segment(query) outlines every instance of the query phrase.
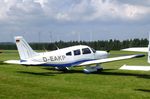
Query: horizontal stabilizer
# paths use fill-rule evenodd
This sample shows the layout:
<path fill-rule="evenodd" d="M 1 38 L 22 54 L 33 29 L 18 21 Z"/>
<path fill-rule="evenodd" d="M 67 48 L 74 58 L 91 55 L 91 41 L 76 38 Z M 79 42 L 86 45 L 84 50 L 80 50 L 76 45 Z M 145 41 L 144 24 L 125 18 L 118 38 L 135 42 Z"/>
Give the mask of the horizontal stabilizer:
<path fill-rule="evenodd" d="M 8 61 L 4 61 L 4 63 L 11 64 L 20 64 L 20 60 L 6 60 Z"/>
<path fill-rule="evenodd" d="M 150 66 L 134 66 L 124 65 L 120 68 L 118 69 L 125 70 L 137 70 L 146 71 L 150 71 Z"/>
<path fill-rule="evenodd" d="M 41 65 L 46 63 L 44 62 L 38 62 L 30 61 L 20 62 L 20 60 L 8 60 L 3 62 L 9 64 L 14 64 L 27 65 L 34 65 L 32 66 L 37 65 Z"/>
<path fill-rule="evenodd" d="M 28 61 L 26 62 L 21 62 L 21 66 L 22 65 L 35 66 L 45 64 L 45 62 L 36 62 L 32 61 Z"/>

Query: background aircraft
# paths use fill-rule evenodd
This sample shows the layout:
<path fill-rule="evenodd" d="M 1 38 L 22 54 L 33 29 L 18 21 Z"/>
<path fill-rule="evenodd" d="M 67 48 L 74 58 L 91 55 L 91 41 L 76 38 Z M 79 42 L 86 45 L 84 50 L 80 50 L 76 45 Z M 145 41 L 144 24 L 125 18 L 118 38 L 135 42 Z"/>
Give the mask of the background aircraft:
<path fill-rule="evenodd" d="M 148 54 L 148 63 L 150 63 L 150 46 L 146 47 L 136 47 L 123 49 L 120 51 L 127 51 L 140 52 L 147 52 Z"/>
<path fill-rule="evenodd" d="M 120 51 L 128 51 L 141 52 L 147 52 L 148 54 L 148 63 L 150 63 L 150 33 L 149 36 L 149 42 L 148 47 L 135 47 L 123 49 Z"/>
<path fill-rule="evenodd" d="M 147 47 L 138 47 L 130 48 L 122 49 L 122 51 L 128 51 L 141 52 L 148 52 L 148 56 L 147 60 L 149 64 L 150 62 L 150 45 Z M 127 70 L 139 70 L 146 71 L 150 71 L 150 66 L 136 66 L 126 65 L 127 64 L 123 65 L 120 69 Z"/>
<path fill-rule="evenodd" d="M 149 43 L 148 47 L 134 47 L 130 48 L 122 49 L 122 51 L 128 51 L 141 52 L 147 52 L 148 54 L 148 56 L 147 60 L 149 64 L 150 62 L 150 33 L 149 35 Z M 149 71 L 150 70 L 150 66 L 134 66 L 124 65 L 119 69 L 132 70 L 138 70 Z"/>
<path fill-rule="evenodd" d="M 122 51 L 129 51 L 142 52 L 148 52 L 148 47 L 134 47 L 130 48 L 122 49 Z"/>
<path fill-rule="evenodd" d="M 132 55 L 117 57 L 111 58 L 107 58 L 109 54 L 108 52 L 104 51 L 97 51 L 90 47 L 85 45 L 79 45 L 65 48 L 61 49 L 54 50 L 54 51 L 38 53 L 32 50 L 32 49 L 25 40 L 20 36 L 16 36 L 15 39 L 18 50 L 20 56 L 20 60 L 11 60 L 5 61 L 5 63 L 18 64 L 30 66 L 50 66 L 54 67 L 59 70 L 68 70 L 71 68 L 69 67 L 81 66 L 85 66 L 84 71 L 86 73 L 94 72 L 102 69 L 103 68 L 99 65 L 102 63 L 103 63 L 120 60 L 133 58 L 142 56 L 144 55 Z"/>

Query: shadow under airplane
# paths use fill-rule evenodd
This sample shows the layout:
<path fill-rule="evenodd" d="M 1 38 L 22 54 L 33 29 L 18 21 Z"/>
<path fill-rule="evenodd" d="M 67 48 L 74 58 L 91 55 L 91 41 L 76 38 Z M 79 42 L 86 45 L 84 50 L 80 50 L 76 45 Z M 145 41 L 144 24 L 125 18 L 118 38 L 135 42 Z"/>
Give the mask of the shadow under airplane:
<path fill-rule="evenodd" d="M 150 93 L 150 89 L 135 89 L 135 91 L 139 91 L 146 92 Z"/>
<path fill-rule="evenodd" d="M 35 72 L 31 72 L 21 71 L 17 71 L 17 73 L 29 74 L 34 75 L 47 76 L 54 76 L 54 73 L 48 72 L 37 72 L 39 73 Z M 59 74 L 58 72 L 57 74 Z"/>
<path fill-rule="evenodd" d="M 106 72 L 105 70 L 100 73 L 94 73 L 94 74 L 107 75 L 121 76 L 134 76 L 139 78 L 150 79 L 150 75 L 148 74 L 142 74 L 130 73 L 126 73 L 113 71 Z"/>
<path fill-rule="evenodd" d="M 108 75 L 121 76 L 132 76 L 145 79 L 150 79 L 150 75 L 148 74 L 142 74 L 130 73 L 126 73 L 117 71 L 113 71 L 118 69 L 103 69 L 105 70 L 94 72 L 95 73 L 90 73 L 90 75 L 105 75 L 110 76 Z M 40 73 L 34 72 L 18 71 L 16 72 L 21 73 L 30 74 L 34 75 L 49 76 L 53 76 L 59 74 L 79 74 L 77 73 L 83 74 L 83 70 L 75 70 L 61 71 L 57 71 L 53 68 L 41 68 L 44 69 L 53 71 L 51 72 L 44 72 Z"/>

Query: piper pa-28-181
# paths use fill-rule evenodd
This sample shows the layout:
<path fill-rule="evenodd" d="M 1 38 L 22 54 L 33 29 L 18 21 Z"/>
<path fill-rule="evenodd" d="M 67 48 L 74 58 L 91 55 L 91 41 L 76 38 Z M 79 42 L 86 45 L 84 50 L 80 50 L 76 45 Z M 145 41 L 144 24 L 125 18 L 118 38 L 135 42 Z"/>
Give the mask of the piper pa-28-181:
<path fill-rule="evenodd" d="M 108 62 L 120 60 L 134 58 L 144 56 L 142 55 L 133 55 L 123 56 L 111 58 L 107 58 L 109 54 L 107 51 L 97 51 L 90 47 L 85 45 L 79 45 L 65 48 L 59 49 L 53 51 L 47 52 L 38 53 L 34 51 L 33 50 L 25 40 L 20 36 L 16 36 L 15 39 L 19 54 L 20 58 L 20 60 L 11 60 L 5 61 L 5 63 L 18 64 L 30 66 L 50 66 L 54 67 L 59 70 L 69 70 L 70 67 L 81 66 L 85 66 L 84 71 L 86 73 L 94 72 L 102 69 L 102 66 L 101 68 L 100 64 Z"/>

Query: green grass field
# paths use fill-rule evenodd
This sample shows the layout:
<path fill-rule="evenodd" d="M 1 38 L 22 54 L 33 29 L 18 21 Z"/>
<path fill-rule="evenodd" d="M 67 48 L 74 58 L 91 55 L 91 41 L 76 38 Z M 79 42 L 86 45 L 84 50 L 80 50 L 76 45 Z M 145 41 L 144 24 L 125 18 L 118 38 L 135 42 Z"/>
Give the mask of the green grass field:
<path fill-rule="evenodd" d="M 118 68 L 125 64 L 132 65 L 150 65 L 150 64 L 147 63 L 147 56 L 144 56 L 146 57 L 119 61 L 102 64 L 103 68 L 104 66 L 104 71 L 98 73 L 92 74 L 84 74 L 82 71 L 83 67 L 75 68 L 73 68 L 73 70 L 67 72 L 55 71 L 51 68 L 45 67 L 27 67 L 19 65 L 17 65 L 3 64 L 1 61 L 0 67 L 0 99 L 150 99 L 150 72 L 140 71 L 134 71 L 118 70 Z M 15 59 L 19 59 L 17 51 L 4 51 L 4 53 L 0 54 L 0 60 L 2 61 L 6 60 Z M 130 52 L 126 52 L 112 51 L 111 53 L 111 57 L 113 57 L 128 54 L 138 54 L 136 53 Z"/>

